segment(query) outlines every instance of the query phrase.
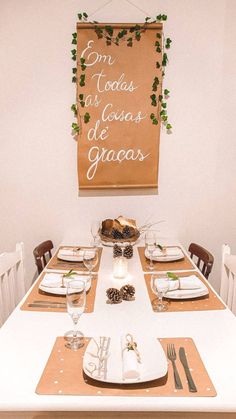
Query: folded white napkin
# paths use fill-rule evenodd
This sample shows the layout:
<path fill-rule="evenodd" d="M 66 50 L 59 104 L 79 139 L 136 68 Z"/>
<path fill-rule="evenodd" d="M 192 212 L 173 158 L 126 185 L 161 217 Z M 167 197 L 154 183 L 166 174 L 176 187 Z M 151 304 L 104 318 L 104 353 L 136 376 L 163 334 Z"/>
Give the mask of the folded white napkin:
<path fill-rule="evenodd" d="M 46 273 L 42 280 L 40 285 L 47 287 L 54 288 L 61 287 L 62 283 L 62 275 L 64 274 L 50 273 Z M 63 278 L 64 280 L 64 285 L 66 286 L 69 281 L 76 279 L 82 279 L 85 281 L 90 279 L 85 276 L 81 276 L 74 274 L 76 275 L 71 275 L 73 276 Z"/>
<path fill-rule="evenodd" d="M 41 285 L 47 287 L 53 288 L 60 287 L 62 284 L 62 274 L 50 273 L 46 273 L 41 282 Z M 65 286 L 66 284 L 66 277 L 64 280 Z M 75 277 L 71 278 L 72 279 Z"/>
<path fill-rule="evenodd" d="M 126 336 L 128 335 L 123 335 L 121 338 L 122 359 L 122 366 L 123 378 L 124 380 L 129 379 L 138 379 L 140 376 L 137 354 L 134 350 L 128 350 L 127 345 L 127 340 Z"/>
<path fill-rule="evenodd" d="M 156 248 L 153 253 L 153 256 L 156 257 L 162 257 L 169 256 L 167 257 L 174 256 L 179 256 L 183 254 L 181 249 L 177 247 L 164 247 L 163 250 Z"/>
<path fill-rule="evenodd" d="M 95 256 L 95 251 L 91 249 L 82 249 L 78 250 L 74 249 L 65 249 L 63 248 L 59 250 L 59 254 L 62 256 L 72 256 L 79 257 L 83 258 L 83 256 L 85 253 L 92 258 Z"/>
<path fill-rule="evenodd" d="M 202 288 L 203 285 L 201 281 L 198 277 L 194 275 L 190 275 L 190 276 L 183 277 L 179 277 L 179 279 L 177 280 L 169 280 L 169 288 L 168 292 L 170 292 L 178 289 L 183 290 L 192 290 Z"/>

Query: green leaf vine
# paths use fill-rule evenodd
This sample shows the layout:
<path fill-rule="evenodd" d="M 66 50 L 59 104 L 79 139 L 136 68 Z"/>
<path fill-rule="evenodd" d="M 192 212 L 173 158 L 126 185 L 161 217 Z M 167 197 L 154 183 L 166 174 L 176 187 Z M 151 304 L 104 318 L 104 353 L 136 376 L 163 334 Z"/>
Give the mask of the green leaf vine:
<path fill-rule="evenodd" d="M 159 121 L 164 125 L 168 134 L 171 133 L 172 127 L 171 123 L 169 121 L 167 110 L 167 101 L 170 96 L 170 92 L 166 87 L 164 90 L 162 85 L 168 63 L 168 57 L 167 50 L 170 49 L 172 41 L 169 37 L 165 38 L 164 34 L 156 33 L 156 40 L 154 46 L 157 54 L 162 54 L 162 59 L 157 59 L 156 64 L 156 69 L 160 71 L 161 69 L 162 80 L 160 81 L 157 75 L 153 79 L 150 98 L 151 104 L 156 110 L 151 113 L 150 118 L 153 125 L 158 125 Z M 157 15 L 155 19 L 147 16 L 143 24 L 137 24 L 128 29 L 123 28 L 116 34 L 114 34 L 114 30 L 112 26 L 108 25 L 101 27 L 97 21 L 88 21 L 88 14 L 85 12 L 81 12 L 77 15 L 80 22 L 89 22 L 93 27 L 98 39 L 104 39 L 107 46 L 114 44 L 118 46 L 124 41 L 128 47 L 132 47 L 134 42 L 140 42 L 142 35 L 147 29 L 150 24 L 165 22 L 167 19 L 167 15 L 163 14 Z M 81 134 L 83 121 L 85 124 L 90 122 L 90 116 L 89 112 L 82 114 L 80 109 L 85 107 L 84 94 L 79 92 L 77 100 L 77 106 L 75 103 L 70 107 L 73 113 L 78 122 L 72 124 L 72 129 L 75 134 Z M 77 82 L 82 90 L 86 84 L 86 63 L 84 57 L 77 61 L 77 50 L 75 48 L 71 50 L 72 60 L 77 62 L 79 68 L 80 65 L 80 74 L 78 78 L 76 66 L 72 68 L 72 82 L 75 83 Z M 72 45 L 77 45 L 77 34 L 76 32 L 72 34 Z M 158 90 L 162 93 L 157 95 Z"/>

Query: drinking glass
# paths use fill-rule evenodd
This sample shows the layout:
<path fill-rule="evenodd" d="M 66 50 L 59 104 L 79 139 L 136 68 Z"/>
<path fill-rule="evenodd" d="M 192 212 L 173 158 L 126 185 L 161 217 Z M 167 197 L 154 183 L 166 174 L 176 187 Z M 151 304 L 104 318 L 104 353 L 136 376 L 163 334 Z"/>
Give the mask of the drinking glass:
<path fill-rule="evenodd" d="M 148 268 L 149 270 L 153 270 L 154 269 L 153 258 L 153 254 L 156 248 L 156 236 L 155 232 L 151 231 L 148 231 L 145 235 L 145 245 L 149 258 L 149 263 Z"/>
<path fill-rule="evenodd" d="M 163 297 L 168 290 L 169 288 L 169 278 L 167 277 L 163 277 L 161 278 L 155 275 L 152 275 L 151 280 L 151 288 L 154 294 L 158 297 L 156 305 L 155 302 L 153 305 L 155 310 L 160 311 L 166 311 L 168 307 L 168 303 L 163 301 Z"/>
<path fill-rule="evenodd" d="M 84 266 L 88 269 L 90 277 L 91 279 L 93 269 L 95 268 L 98 262 L 98 249 L 96 248 L 91 248 L 86 251 L 86 249 L 83 255 L 83 262 Z M 94 253 L 94 256 L 91 257 L 91 254 Z"/>
<path fill-rule="evenodd" d="M 99 238 L 100 240 L 99 236 L 100 222 L 98 220 L 94 220 L 93 222 L 92 220 L 91 227 L 91 232 L 93 239 L 93 245 L 97 247 L 98 247 L 99 243 Z"/>
<path fill-rule="evenodd" d="M 73 334 L 72 340 L 67 344 L 71 349 L 75 351 L 79 349 L 79 348 L 83 346 L 83 334 L 78 331 L 77 327 L 79 319 L 84 311 L 86 302 L 86 282 L 82 280 L 72 280 L 67 283 L 67 295 L 66 293 L 67 301 L 67 313 L 71 316 L 74 325 Z"/>

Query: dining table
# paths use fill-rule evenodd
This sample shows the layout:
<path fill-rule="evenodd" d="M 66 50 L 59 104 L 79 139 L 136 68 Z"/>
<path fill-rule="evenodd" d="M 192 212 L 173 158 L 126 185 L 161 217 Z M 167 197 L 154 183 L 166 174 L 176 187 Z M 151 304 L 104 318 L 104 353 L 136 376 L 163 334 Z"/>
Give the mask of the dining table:
<path fill-rule="evenodd" d="M 91 386 L 91 393 L 75 392 L 68 394 L 60 389 L 60 373 L 54 385 L 60 390 L 49 393 L 42 391 L 42 376 L 57 339 L 64 339 L 66 332 L 72 328 L 72 321 L 66 310 L 41 310 L 36 307 L 27 309 L 27 303 L 36 285 L 35 281 L 0 330 L 0 418 L 24 418 L 28 419 L 51 418 L 113 418 L 117 417 L 140 418 L 236 418 L 236 318 L 223 302 L 209 282 L 205 279 L 184 248 L 176 239 L 166 238 L 161 245 L 178 246 L 182 249 L 186 265 L 181 269 L 175 264 L 168 266 L 168 270 L 180 276 L 186 274 L 196 274 L 208 288 L 213 302 L 212 308 L 192 300 L 189 305 L 179 299 L 170 303 L 166 311 L 160 312 L 154 311 L 149 287 L 150 273 L 141 256 L 143 245 L 142 240 L 133 246 L 133 257 L 128 260 L 128 275 L 122 279 L 113 277 L 113 246 L 101 246 L 101 257 L 98 272 L 93 274 L 92 282 L 97 281 L 92 309 L 82 314 L 78 326 L 86 338 L 104 336 L 116 339 L 129 332 L 137 341 L 151 338 L 169 342 L 194 342 L 201 360 L 212 386 L 206 389 L 206 394 L 189 392 L 186 378 L 182 369 L 180 374 L 186 390 L 183 394 L 175 390 L 172 379 L 170 393 L 153 393 L 151 388 L 143 386 L 145 393 L 140 392 L 132 394 L 128 386 L 109 392 L 104 382 L 101 391 L 95 391 L 96 384 Z M 110 288 L 119 289 L 128 283 L 135 288 L 135 297 L 131 301 L 125 300 L 117 304 L 109 304 L 106 291 Z M 38 284 L 46 272 L 67 272 L 67 266 L 62 265 L 61 270 L 54 264 L 52 269 L 49 263 L 37 280 Z M 84 246 L 88 244 L 77 239 L 70 242 L 63 242 L 60 246 Z M 159 264 L 158 275 L 162 276 L 166 275 L 165 264 Z M 171 361 L 168 361 L 168 375 L 172 377 Z M 64 373 L 63 361 L 61 357 L 61 377 Z M 74 356 L 80 357 L 80 348 Z M 192 374 L 194 379 L 195 373 L 193 369 Z"/>

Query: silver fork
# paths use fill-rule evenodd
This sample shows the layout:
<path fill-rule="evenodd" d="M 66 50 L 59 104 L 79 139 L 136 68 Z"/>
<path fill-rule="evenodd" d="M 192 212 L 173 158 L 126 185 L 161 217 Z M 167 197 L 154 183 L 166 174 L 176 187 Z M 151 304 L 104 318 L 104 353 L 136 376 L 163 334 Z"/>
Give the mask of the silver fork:
<path fill-rule="evenodd" d="M 168 359 L 172 362 L 173 371 L 174 375 L 175 387 L 177 389 L 183 389 L 183 387 L 178 371 L 175 363 L 176 359 L 176 353 L 175 349 L 174 344 L 168 344 L 167 347 L 167 355 Z"/>

